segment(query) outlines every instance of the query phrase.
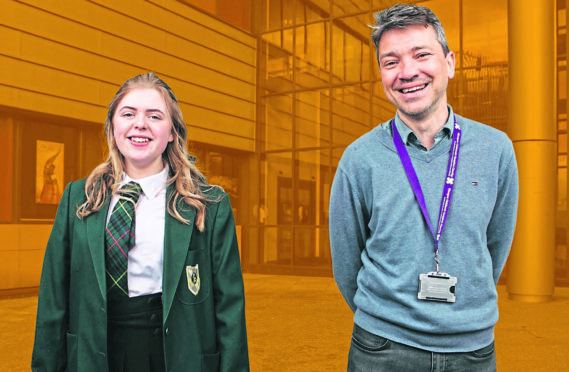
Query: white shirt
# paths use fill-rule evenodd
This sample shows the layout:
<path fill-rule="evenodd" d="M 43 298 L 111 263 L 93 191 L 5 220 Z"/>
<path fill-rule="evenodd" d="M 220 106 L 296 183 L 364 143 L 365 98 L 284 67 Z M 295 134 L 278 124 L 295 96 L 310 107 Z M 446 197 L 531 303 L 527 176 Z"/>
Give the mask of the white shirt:
<path fill-rule="evenodd" d="M 142 192 L 135 208 L 135 245 L 128 253 L 128 283 L 129 297 L 133 297 L 162 292 L 162 284 L 163 260 L 166 205 L 166 186 L 168 178 L 168 165 L 160 173 L 140 179 L 133 179 L 124 173 L 121 186 L 131 181 L 135 181 L 141 186 Z M 113 196 L 110 203 L 107 219 L 107 224 L 112 211 L 118 200 L 118 196 Z"/>

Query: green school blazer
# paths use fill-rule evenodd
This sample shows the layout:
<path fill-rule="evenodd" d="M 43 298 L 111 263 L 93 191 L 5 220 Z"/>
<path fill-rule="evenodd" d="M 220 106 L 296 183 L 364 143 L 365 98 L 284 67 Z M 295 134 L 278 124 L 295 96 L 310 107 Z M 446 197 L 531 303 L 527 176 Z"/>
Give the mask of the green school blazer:
<path fill-rule="evenodd" d="M 163 328 L 166 371 L 212 371 L 232 372 L 249 371 L 244 302 L 244 289 L 233 215 L 228 195 L 216 187 L 203 191 L 208 199 L 217 201 L 207 203 L 205 229 L 201 233 L 195 226 L 195 208 L 186 205 L 178 210 L 191 224 L 183 224 L 166 213 L 165 223 L 163 275 Z M 35 339 L 32 357 L 32 370 L 38 372 L 72 371 L 89 372 L 108 371 L 107 354 L 107 306 L 104 249 L 104 230 L 110 201 L 100 211 L 80 220 L 75 214 L 77 208 L 85 199 L 85 180 L 69 183 L 60 202 L 45 254 L 40 284 Z M 200 288 L 195 295 L 190 289 L 187 267 L 199 267 Z"/>

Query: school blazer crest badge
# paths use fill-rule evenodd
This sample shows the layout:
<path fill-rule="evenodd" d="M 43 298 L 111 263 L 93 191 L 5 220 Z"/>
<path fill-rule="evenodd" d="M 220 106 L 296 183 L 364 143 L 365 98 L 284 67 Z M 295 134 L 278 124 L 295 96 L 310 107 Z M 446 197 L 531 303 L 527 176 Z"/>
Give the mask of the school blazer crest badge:
<path fill-rule="evenodd" d="M 186 269 L 187 279 L 188 283 L 188 287 L 190 291 L 193 295 L 197 295 L 200 289 L 199 265 L 196 264 L 195 266 L 187 266 Z"/>

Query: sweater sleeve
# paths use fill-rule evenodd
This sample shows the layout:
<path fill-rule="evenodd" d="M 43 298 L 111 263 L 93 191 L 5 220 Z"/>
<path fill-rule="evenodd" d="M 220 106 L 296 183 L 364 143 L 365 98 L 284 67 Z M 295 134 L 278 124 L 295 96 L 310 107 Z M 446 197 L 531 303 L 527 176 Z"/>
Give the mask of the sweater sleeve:
<path fill-rule="evenodd" d="M 362 265 L 361 254 L 365 247 L 368 213 L 365 212 L 365 204 L 362 197 L 358 191 L 357 186 L 351 179 L 347 172 L 340 166 L 335 175 L 331 191 L 329 211 L 329 226 L 331 251 L 334 277 L 340 291 L 352 311 L 356 311 L 354 299 L 357 289 L 357 276 Z"/>
<path fill-rule="evenodd" d="M 498 182 L 498 193 L 494 209 L 487 230 L 487 240 L 488 248 L 492 259 L 494 283 L 497 283 L 506 262 L 511 246 L 514 234 L 517 213 L 518 197 L 519 190 L 518 179 L 517 165 L 512 143 L 509 141 L 503 152 L 500 161 L 500 174 Z"/>

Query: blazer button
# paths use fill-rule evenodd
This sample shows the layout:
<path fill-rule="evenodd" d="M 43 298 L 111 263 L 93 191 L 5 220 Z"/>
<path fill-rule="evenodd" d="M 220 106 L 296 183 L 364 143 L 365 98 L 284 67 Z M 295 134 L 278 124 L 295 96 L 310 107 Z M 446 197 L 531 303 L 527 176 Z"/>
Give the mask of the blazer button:
<path fill-rule="evenodd" d="M 165 331 L 166 336 L 170 335 L 169 334 L 169 328 L 166 328 Z"/>

